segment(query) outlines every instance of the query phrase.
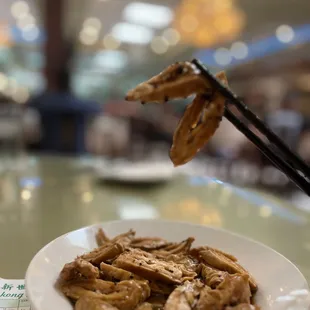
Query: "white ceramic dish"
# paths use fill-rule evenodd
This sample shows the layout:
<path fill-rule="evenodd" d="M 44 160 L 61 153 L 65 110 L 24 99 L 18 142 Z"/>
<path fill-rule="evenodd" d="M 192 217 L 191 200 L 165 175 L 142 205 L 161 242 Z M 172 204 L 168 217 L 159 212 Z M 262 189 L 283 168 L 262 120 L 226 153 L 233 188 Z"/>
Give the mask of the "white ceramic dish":
<path fill-rule="evenodd" d="M 97 167 L 96 170 L 97 177 L 103 180 L 110 181 L 114 181 L 130 183 L 153 183 L 169 181 L 173 178 L 175 174 L 175 170 L 173 164 L 169 161 L 165 162 L 161 161 L 155 161 L 131 162 L 119 160 L 119 161 L 108 162 Z"/>
<path fill-rule="evenodd" d="M 172 241 L 179 241 L 193 235 L 196 239 L 195 245 L 209 245 L 231 253 L 237 257 L 242 265 L 250 271 L 258 283 L 257 303 L 265 310 L 274 308 L 274 303 L 278 297 L 288 294 L 292 291 L 297 290 L 308 289 L 307 282 L 301 273 L 291 262 L 275 251 L 259 243 L 226 231 L 214 228 L 186 223 L 155 220 L 129 220 L 109 222 L 84 228 L 71 232 L 56 239 L 39 251 L 30 263 L 26 275 L 26 284 L 27 294 L 32 306 L 32 310 L 72 310 L 72 306 L 62 294 L 55 289 L 54 284 L 64 264 L 71 261 L 77 256 L 96 247 L 95 236 L 98 227 L 102 227 L 110 237 L 134 228 L 139 236 L 160 236 Z"/>

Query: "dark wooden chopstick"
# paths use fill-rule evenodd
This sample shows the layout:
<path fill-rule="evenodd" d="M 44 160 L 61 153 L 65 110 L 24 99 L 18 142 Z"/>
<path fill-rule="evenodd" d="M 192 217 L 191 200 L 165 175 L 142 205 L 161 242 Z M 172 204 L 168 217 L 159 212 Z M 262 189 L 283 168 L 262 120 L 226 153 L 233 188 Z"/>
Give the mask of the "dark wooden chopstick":
<path fill-rule="evenodd" d="M 229 104 L 233 104 L 249 122 L 253 124 L 269 141 L 274 146 L 275 146 L 285 159 L 282 158 L 255 134 L 239 119 L 231 112 L 227 106 L 225 110 L 225 117 L 255 145 L 269 160 L 289 178 L 302 190 L 308 195 L 310 196 L 310 167 L 296 154 L 275 134 L 252 112 L 249 109 L 234 93 L 220 82 L 217 78 L 213 76 L 205 66 L 198 60 L 195 59 L 191 62 L 200 70 L 202 75 L 206 77 L 211 84 L 226 97 Z"/>

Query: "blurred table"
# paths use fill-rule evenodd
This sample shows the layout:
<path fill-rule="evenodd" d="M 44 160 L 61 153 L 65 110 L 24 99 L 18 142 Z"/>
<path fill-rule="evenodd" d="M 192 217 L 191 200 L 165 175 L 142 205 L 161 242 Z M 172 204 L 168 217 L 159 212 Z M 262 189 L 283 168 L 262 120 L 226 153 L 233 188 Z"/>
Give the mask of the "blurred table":
<path fill-rule="evenodd" d="M 310 230 L 308 214 L 276 199 L 239 189 L 208 178 L 179 176 L 169 183 L 150 186 L 109 185 L 98 181 L 90 169 L 86 169 L 78 159 L 55 157 L 35 157 L 30 160 L 29 168 L 20 174 L 9 173 L 0 177 L 0 242 L 1 246 L 0 259 L 0 278 L 23 278 L 28 264 L 37 251 L 47 243 L 60 235 L 75 229 L 103 221 L 134 218 L 161 218 L 186 221 L 219 227 L 247 236 L 270 246 L 284 255 L 295 263 L 310 281 Z"/>

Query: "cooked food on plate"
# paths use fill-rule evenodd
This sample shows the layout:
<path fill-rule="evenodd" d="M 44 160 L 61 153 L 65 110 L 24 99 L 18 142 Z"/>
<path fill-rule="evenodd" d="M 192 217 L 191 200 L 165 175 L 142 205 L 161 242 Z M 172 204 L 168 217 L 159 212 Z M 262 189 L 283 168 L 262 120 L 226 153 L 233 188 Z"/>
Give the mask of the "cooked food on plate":
<path fill-rule="evenodd" d="M 194 94 L 196 95 L 192 103 L 188 105 L 175 131 L 173 138 L 173 143 L 170 152 L 170 157 L 175 166 L 183 165 L 192 159 L 196 154 L 207 142 L 212 137 L 219 126 L 223 116 L 224 112 L 226 98 L 215 89 L 206 78 L 202 76 L 198 68 L 192 62 L 182 62 L 171 65 L 162 72 L 149 80 L 140 84 L 135 88 L 129 91 L 126 97 L 127 101 L 141 101 L 142 103 L 151 102 L 164 103 L 171 99 L 184 98 Z M 228 84 L 225 72 L 221 72 L 215 75 L 224 85 Z"/>
<path fill-rule="evenodd" d="M 76 310 L 150 310 L 154 309 L 173 310 L 209 310 L 240 310 L 259 309 L 253 302 L 253 298 L 258 288 L 254 278 L 238 262 L 237 258 L 232 255 L 208 246 L 192 247 L 195 238 L 190 237 L 178 243 L 169 241 L 156 237 L 136 237 L 135 231 L 131 230 L 110 239 L 100 228 L 96 236 L 98 247 L 92 251 L 82 255 L 64 266 L 57 282 L 58 287 L 72 302 Z"/>

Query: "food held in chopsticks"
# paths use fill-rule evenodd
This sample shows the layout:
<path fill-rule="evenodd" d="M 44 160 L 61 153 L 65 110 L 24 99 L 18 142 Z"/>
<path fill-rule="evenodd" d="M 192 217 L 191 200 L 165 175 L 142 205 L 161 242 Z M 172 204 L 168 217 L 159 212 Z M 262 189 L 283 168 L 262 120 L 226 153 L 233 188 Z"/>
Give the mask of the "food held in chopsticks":
<path fill-rule="evenodd" d="M 201 75 L 199 70 L 193 63 L 187 62 L 176 63 L 170 66 L 158 75 L 145 82 L 140 84 L 135 88 L 129 91 L 126 97 L 127 101 L 156 102 L 161 103 L 166 102 L 171 99 L 181 98 L 185 98 L 196 93 L 194 100 L 189 104 L 174 133 L 173 142 L 170 152 L 170 157 L 175 166 L 183 165 L 192 159 L 214 134 L 220 123 L 224 114 L 225 102 L 225 97 L 212 87 L 208 80 Z M 227 85 L 227 80 L 224 72 L 220 72 L 216 76 L 222 83 Z"/>
<path fill-rule="evenodd" d="M 83 255 L 63 267 L 58 282 L 60 289 L 74 304 L 76 310 L 151 310 L 155 309 L 174 310 L 201 310 L 205 309 L 220 310 L 238 310 L 259 309 L 251 303 L 257 290 L 257 284 L 251 275 L 240 265 L 235 257 L 219 250 L 206 246 L 192 248 L 194 238 L 190 237 L 179 243 L 172 242 L 156 237 L 137 238 L 133 229 L 110 240 L 100 228 L 96 236 L 98 247 L 89 253 Z"/>

